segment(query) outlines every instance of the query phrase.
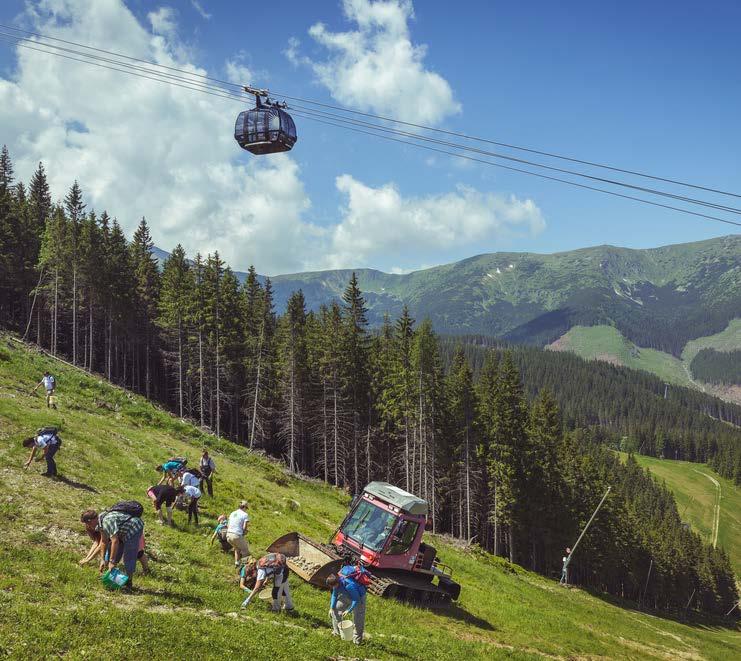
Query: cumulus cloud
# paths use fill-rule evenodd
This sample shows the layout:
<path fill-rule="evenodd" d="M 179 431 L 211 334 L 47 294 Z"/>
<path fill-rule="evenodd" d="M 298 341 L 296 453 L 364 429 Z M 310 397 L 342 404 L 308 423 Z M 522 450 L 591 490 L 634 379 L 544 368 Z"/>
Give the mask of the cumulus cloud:
<path fill-rule="evenodd" d="M 168 251 L 180 242 L 189 254 L 217 251 L 237 270 L 254 263 L 261 273 L 275 274 L 316 268 L 369 266 L 401 270 L 450 260 L 451 250 L 490 250 L 497 240 L 521 232 L 537 232 L 544 226 L 541 213 L 532 201 L 501 197 L 462 186 L 451 192 L 423 197 L 404 197 L 392 183 L 373 189 L 347 173 L 336 179 L 336 188 L 345 201 L 337 217 L 318 227 L 307 219 L 311 204 L 296 161 L 286 154 L 257 158 L 242 155 L 233 139 L 234 119 L 241 106 L 228 101 L 171 86 L 18 48 L 16 67 L 10 78 L 0 78 L 0 122 L 19 177 L 27 182 L 40 160 L 45 164 L 54 196 L 61 200 L 75 178 L 79 181 L 89 208 L 114 214 L 130 236 L 142 216 L 148 217 L 156 243 Z M 156 9 L 147 18 L 152 29 L 137 20 L 121 0 L 43 0 L 27 7 L 26 22 L 38 32 L 123 53 L 201 74 L 208 73 L 191 62 L 178 36 L 177 16 Z M 230 78 L 248 82 L 251 75 L 240 54 L 223 64 Z M 386 21 L 400 31 L 404 21 L 399 17 Z"/>
<path fill-rule="evenodd" d="M 115 214 L 129 235 L 143 214 L 150 222 L 157 244 L 170 250 L 180 241 L 190 254 L 218 250 L 231 265 L 242 268 L 254 262 L 266 273 L 299 270 L 306 266 L 308 244 L 318 232 L 303 217 L 310 204 L 297 163 L 288 156 L 244 157 L 233 139 L 234 120 L 240 105 L 179 88 L 18 48 L 16 70 L 10 79 L 0 78 L 0 125 L 14 160 L 18 176 L 28 181 L 39 160 L 45 163 L 54 194 L 61 198 L 76 177 L 84 191 L 88 208 Z M 208 73 L 182 58 L 185 52 L 178 38 L 176 18 L 170 10 L 154 10 L 146 17 L 153 30 L 138 21 L 121 0 L 45 0 L 30 6 L 26 18 L 36 31 L 72 41 L 86 43 L 201 74 Z M 242 78 L 249 73 L 239 59 L 225 65 L 231 76 Z"/>
<path fill-rule="evenodd" d="M 424 62 L 428 47 L 412 42 L 408 23 L 414 16 L 411 0 L 343 0 L 342 6 L 345 17 L 357 25 L 357 30 L 342 32 L 332 32 L 322 23 L 315 23 L 309 30 L 309 34 L 315 42 L 329 51 L 327 59 L 319 61 L 301 55 L 299 51 L 300 43 L 293 37 L 284 53 L 293 64 L 310 66 L 318 81 L 327 87 L 333 97 L 344 105 L 393 116 L 402 120 L 430 124 L 438 123 L 445 117 L 460 111 L 461 106 L 455 99 L 449 83 L 440 75 L 426 68 Z"/>
<path fill-rule="evenodd" d="M 392 270 L 408 270 L 410 257 L 419 261 L 415 264 L 439 263 L 439 255 L 462 249 L 489 251 L 500 241 L 522 233 L 537 234 L 546 227 L 542 212 L 533 201 L 485 193 L 460 184 L 454 192 L 422 197 L 404 197 L 392 183 L 374 189 L 358 181 L 349 174 L 343 174 L 336 179 L 336 187 L 347 198 L 340 222 L 333 227 L 328 238 L 328 265 L 335 268 L 383 263 Z"/>

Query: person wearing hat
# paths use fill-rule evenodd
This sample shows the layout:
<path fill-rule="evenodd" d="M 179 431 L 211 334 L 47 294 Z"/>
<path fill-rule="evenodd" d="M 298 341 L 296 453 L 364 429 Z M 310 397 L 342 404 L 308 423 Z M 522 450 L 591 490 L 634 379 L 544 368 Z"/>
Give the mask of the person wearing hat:
<path fill-rule="evenodd" d="M 235 567 L 239 567 L 241 558 L 249 556 L 249 546 L 246 539 L 246 535 L 250 519 L 247 513 L 248 505 L 247 501 L 240 501 L 239 508 L 231 513 L 228 518 L 227 531 L 227 541 L 234 550 L 234 555 Z"/>

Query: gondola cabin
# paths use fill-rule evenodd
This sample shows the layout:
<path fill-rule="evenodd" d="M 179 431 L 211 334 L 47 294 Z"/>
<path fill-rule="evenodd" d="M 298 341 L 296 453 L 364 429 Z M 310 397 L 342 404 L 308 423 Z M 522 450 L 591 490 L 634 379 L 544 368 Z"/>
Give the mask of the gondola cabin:
<path fill-rule="evenodd" d="M 269 101 L 263 103 L 258 95 L 256 98 L 256 106 L 249 110 L 243 111 L 238 115 L 235 126 L 235 139 L 242 148 L 256 155 L 262 155 L 289 151 L 297 141 L 297 134 L 294 122 L 290 115 L 277 104 Z"/>

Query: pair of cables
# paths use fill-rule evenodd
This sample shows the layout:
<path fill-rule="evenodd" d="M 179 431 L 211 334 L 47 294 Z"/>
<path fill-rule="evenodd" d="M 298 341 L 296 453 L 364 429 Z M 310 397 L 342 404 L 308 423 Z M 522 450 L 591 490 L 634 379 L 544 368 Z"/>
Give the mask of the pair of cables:
<path fill-rule="evenodd" d="M 511 171 L 582 189 L 601 193 L 710 220 L 737 226 L 741 223 L 726 216 L 741 215 L 741 209 L 722 202 L 720 197 L 741 199 L 741 194 L 655 175 L 458 132 L 341 107 L 272 90 L 271 94 L 289 100 L 291 114 L 313 122 Z M 0 41 L 22 48 L 176 87 L 238 102 L 243 105 L 252 99 L 242 85 L 186 69 L 165 65 L 104 49 L 0 24 Z M 713 199 L 700 199 L 689 194 L 689 190 L 702 192 Z M 654 182 L 671 185 L 675 191 L 658 188 Z M 572 169 L 571 164 L 582 166 L 580 170 Z M 615 178 L 614 173 L 622 175 L 621 179 Z M 635 194 L 643 194 L 651 197 L 639 197 Z M 494 152 L 489 146 L 500 148 Z"/>

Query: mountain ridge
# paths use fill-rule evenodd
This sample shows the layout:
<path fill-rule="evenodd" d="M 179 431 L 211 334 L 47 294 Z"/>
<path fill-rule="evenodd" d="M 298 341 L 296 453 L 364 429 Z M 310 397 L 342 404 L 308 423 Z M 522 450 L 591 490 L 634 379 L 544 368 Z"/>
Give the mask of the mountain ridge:
<path fill-rule="evenodd" d="M 625 248 L 608 244 L 548 254 L 525 252 L 483 253 L 455 262 L 397 275 L 370 268 L 342 269 L 286 274 L 271 277 L 276 307 L 281 312 L 291 292 L 302 289 L 309 309 L 318 310 L 321 306 L 340 299 L 351 274 L 355 272 L 367 302 L 369 323 L 380 326 L 385 315 L 398 316 L 405 304 L 416 319 L 430 318 L 437 332 L 455 334 L 486 334 L 513 342 L 546 346 L 575 326 L 612 325 L 640 347 L 655 348 L 679 357 L 687 341 L 721 331 L 741 311 L 741 235 L 729 235 L 701 241 L 645 249 Z M 241 280 L 246 274 L 235 272 Z"/>

